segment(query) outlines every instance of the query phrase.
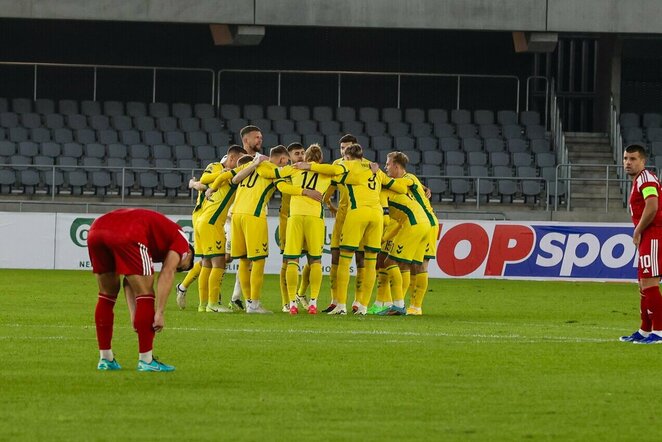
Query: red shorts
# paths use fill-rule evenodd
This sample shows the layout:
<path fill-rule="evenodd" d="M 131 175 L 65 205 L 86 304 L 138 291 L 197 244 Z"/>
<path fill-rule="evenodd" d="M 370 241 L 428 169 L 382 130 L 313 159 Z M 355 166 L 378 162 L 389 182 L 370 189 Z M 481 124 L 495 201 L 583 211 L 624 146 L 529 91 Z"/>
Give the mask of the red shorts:
<path fill-rule="evenodd" d="M 662 242 L 662 229 L 658 228 L 647 228 L 643 234 L 638 249 L 639 256 L 638 265 L 638 279 L 657 277 L 661 275 L 662 263 L 661 259 L 662 255 L 659 251 L 659 246 Z"/>
<path fill-rule="evenodd" d="M 104 229 L 95 230 L 91 228 L 88 238 L 88 250 L 94 274 L 100 274 L 112 272 L 123 275 L 152 275 L 154 272 L 153 265 L 153 261 L 146 245 L 140 243 L 130 239 L 120 233 Z"/>

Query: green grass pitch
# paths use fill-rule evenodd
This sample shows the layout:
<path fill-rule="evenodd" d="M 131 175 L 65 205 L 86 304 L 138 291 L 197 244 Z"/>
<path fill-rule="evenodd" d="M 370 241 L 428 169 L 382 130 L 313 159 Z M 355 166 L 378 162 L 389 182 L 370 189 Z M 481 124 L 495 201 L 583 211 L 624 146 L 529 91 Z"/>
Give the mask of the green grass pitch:
<path fill-rule="evenodd" d="M 638 327 L 638 295 L 635 284 L 539 282 L 484 280 L 432 280 L 421 317 L 339 317 L 277 314 L 264 316 L 202 314 L 194 310 L 196 286 L 189 292 L 189 309 L 178 311 L 172 294 L 166 317 L 166 328 L 156 339 L 155 354 L 178 369 L 173 373 L 136 373 L 137 338 L 129 325 L 125 302 L 117 302 L 114 354 L 124 368 L 118 372 L 98 372 L 93 314 L 97 291 L 93 275 L 89 272 L 0 270 L 0 440 L 325 440 L 655 440 L 661 436 L 656 400 L 662 384 L 659 373 L 662 347 L 620 343 L 616 339 Z M 279 308 L 278 278 L 270 275 L 265 284 L 263 301 L 271 309 Z M 325 280 L 320 306 L 325 307 L 328 292 Z M 225 293 L 234 281 L 231 274 L 224 281 Z"/>

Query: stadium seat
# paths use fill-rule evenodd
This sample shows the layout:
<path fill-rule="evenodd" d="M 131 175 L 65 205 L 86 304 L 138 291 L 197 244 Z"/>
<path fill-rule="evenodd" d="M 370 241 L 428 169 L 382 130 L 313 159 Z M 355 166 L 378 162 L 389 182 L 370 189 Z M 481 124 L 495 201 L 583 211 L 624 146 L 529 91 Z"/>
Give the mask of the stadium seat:
<path fill-rule="evenodd" d="M 440 175 L 441 173 L 441 169 L 439 165 L 435 164 L 422 164 L 420 168 L 421 177 L 422 176 L 428 176 L 435 177 Z"/>
<path fill-rule="evenodd" d="M 75 142 L 77 142 L 81 144 L 85 144 L 92 143 L 96 142 L 96 133 L 91 129 L 78 129 L 74 131 L 74 138 Z"/>
<path fill-rule="evenodd" d="M 243 106 L 242 118 L 246 120 L 255 120 L 264 119 L 265 117 L 264 113 L 264 109 L 261 105 L 257 104 L 248 104 Z M 234 117 L 230 119 L 235 119 L 240 117 Z"/>
<path fill-rule="evenodd" d="M 280 135 L 280 144 L 286 146 L 292 143 L 301 143 L 302 141 L 301 135 L 300 135 L 296 133 L 288 133 Z"/>
<path fill-rule="evenodd" d="M 288 118 L 287 113 L 287 109 L 285 106 L 273 105 L 269 105 L 266 110 L 266 118 L 273 120 L 285 120 Z"/>
<path fill-rule="evenodd" d="M 195 151 L 195 155 L 200 161 L 203 166 L 205 166 L 209 163 L 219 161 L 222 155 L 219 156 L 217 152 L 215 147 L 208 145 L 202 145 L 196 147 Z"/>
<path fill-rule="evenodd" d="M 437 166 L 442 164 L 443 160 L 443 156 L 442 152 L 434 150 L 424 151 L 422 154 L 422 164 L 435 165 Z"/>
<path fill-rule="evenodd" d="M 427 113 L 427 121 L 435 125 L 443 123 L 448 123 L 449 119 L 448 118 L 448 112 L 443 109 L 429 109 Z"/>
<path fill-rule="evenodd" d="M 647 139 L 651 142 L 653 142 L 662 141 L 662 128 L 658 127 L 651 127 L 647 129 Z"/>
<path fill-rule="evenodd" d="M 451 111 L 451 122 L 457 126 L 465 124 L 471 124 L 471 111 L 464 109 L 455 109 Z"/>
<path fill-rule="evenodd" d="M 64 128 L 64 116 L 60 114 L 53 113 L 44 115 L 44 126 L 52 130 Z"/>
<path fill-rule="evenodd" d="M 9 111 L 9 103 L 6 97 L 0 97 L 0 113 Z"/>
<path fill-rule="evenodd" d="M 131 159 L 146 159 L 150 158 L 150 150 L 148 146 L 137 143 L 129 145 L 128 153 Z"/>
<path fill-rule="evenodd" d="M 434 135 L 439 138 L 451 137 L 455 135 L 455 128 L 453 125 L 446 123 L 435 123 L 433 127 L 434 129 Z"/>
<path fill-rule="evenodd" d="M 466 154 L 467 164 L 470 166 L 486 166 L 488 163 L 488 158 L 487 153 L 480 151 L 470 151 Z"/>
<path fill-rule="evenodd" d="M 49 129 L 42 127 L 38 127 L 36 128 L 30 129 L 29 133 L 29 137 L 31 141 L 38 142 L 46 142 L 52 140 L 51 136 L 51 132 Z"/>
<path fill-rule="evenodd" d="M 518 191 L 518 186 L 516 181 L 507 179 L 496 179 L 497 187 L 497 193 L 502 203 L 512 203 Z"/>
<path fill-rule="evenodd" d="M 220 118 L 227 121 L 233 119 L 241 118 L 241 112 L 239 106 L 234 104 L 224 104 L 220 106 Z"/>
<path fill-rule="evenodd" d="M 492 172 L 492 176 L 495 177 L 505 178 L 506 177 L 512 177 L 513 175 L 513 170 L 510 166 L 506 166 L 496 165 L 498 166 L 493 166 Z"/>
<path fill-rule="evenodd" d="M 119 139 L 117 132 L 113 129 L 107 129 L 103 130 L 97 131 L 97 141 L 102 144 L 109 145 L 107 144 L 118 143 Z"/>
<path fill-rule="evenodd" d="M 66 157 L 80 158 L 83 154 L 83 146 L 79 143 L 73 142 L 68 143 L 64 143 L 62 146 L 62 155 Z"/>
<path fill-rule="evenodd" d="M 170 112 L 169 107 L 167 103 L 159 102 L 153 102 L 148 104 L 148 113 L 149 115 L 158 119 L 168 117 L 170 116 Z"/>
<path fill-rule="evenodd" d="M 272 126 L 273 124 L 273 131 L 279 135 L 288 134 L 295 132 L 294 122 L 290 120 L 274 120 Z"/>
<path fill-rule="evenodd" d="M 533 164 L 533 160 L 531 154 L 527 152 L 517 152 L 512 154 L 512 163 L 515 167 L 524 166 L 530 166 Z"/>
<path fill-rule="evenodd" d="M 295 121 L 303 121 L 310 120 L 310 109 L 306 106 L 297 105 L 295 106 L 291 106 L 289 110 L 289 115 L 291 120 Z"/>
<path fill-rule="evenodd" d="M 523 130 L 521 126 L 514 124 L 509 125 L 502 125 L 502 134 L 504 138 L 508 140 L 513 139 L 519 139 L 523 138 Z"/>
<path fill-rule="evenodd" d="M 82 157 L 81 164 L 87 172 L 98 170 L 101 170 L 105 165 L 104 160 L 100 158 L 90 157 Z"/>
<path fill-rule="evenodd" d="M 331 121 L 333 120 L 333 111 L 331 107 L 325 106 L 314 106 L 312 112 L 312 119 L 319 123 Z"/>
<path fill-rule="evenodd" d="M 183 131 L 187 132 L 198 131 L 201 129 L 200 120 L 195 117 L 188 117 L 179 119 L 179 128 Z"/>
<path fill-rule="evenodd" d="M 551 141 L 548 139 L 541 138 L 543 139 L 535 139 L 531 140 L 530 144 L 530 148 L 531 152 L 535 154 L 539 153 L 550 152 L 551 150 Z"/>
<path fill-rule="evenodd" d="M 416 137 L 430 136 L 432 134 L 433 126 L 429 123 L 420 122 L 422 123 L 412 123 L 411 128 L 411 134 Z M 448 126 L 444 128 L 440 128 L 439 133 L 443 133 L 445 137 L 453 135 L 453 130 L 448 130 Z M 449 126 L 445 122 L 444 125 Z"/>
<path fill-rule="evenodd" d="M 137 173 L 137 183 L 141 190 L 143 196 L 153 196 L 158 188 L 159 184 L 159 178 L 156 172 L 150 171 L 142 171 Z"/>
<path fill-rule="evenodd" d="M 313 134 L 317 133 L 317 122 L 310 120 L 298 120 L 295 124 L 296 132 L 303 135 L 308 134 Z"/>
<path fill-rule="evenodd" d="M 174 197 L 178 195 L 182 189 L 183 182 L 182 175 L 178 173 L 172 172 L 167 172 L 162 175 L 163 188 L 167 197 Z"/>
<path fill-rule="evenodd" d="M 478 138 L 463 138 L 461 142 L 462 146 L 462 150 L 466 152 L 481 152 L 482 150 L 482 143 L 480 139 Z"/>
<path fill-rule="evenodd" d="M 310 133 L 308 134 L 304 134 L 303 137 L 303 142 L 302 144 L 306 147 L 311 145 L 312 144 L 318 144 L 323 147 L 325 143 L 325 139 L 324 135 L 317 133 Z M 327 156 L 324 160 L 328 160 L 331 158 Z"/>
<path fill-rule="evenodd" d="M 13 127 L 9 129 L 8 140 L 16 142 L 20 142 L 29 140 L 29 133 L 27 129 L 22 127 Z"/>
<path fill-rule="evenodd" d="M 18 127 L 19 123 L 19 118 L 17 113 L 11 112 L 2 112 L 0 115 L 0 126 L 7 128 L 11 128 Z"/>
<path fill-rule="evenodd" d="M 40 176 L 42 181 L 46 187 L 46 192 L 49 194 L 59 194 L 64 183 L 64 173 L 60 170 L 54 169 L 56 170 L 45 170 L 41 171 Z"/>
<path fill-rule="evenodd" d="M 11 105 L 12 111 L 19 114 L 32 112 L 32 100 L 27 98 L 13 98 L 11 101 Z"/>
<path fill-rule="evenodd" d="M 62 151 L 61 144 L 54 142 L 43 142 L 45 143 L 40 143 L 39 147 L 39 151 L 40 155 L 46 156 L 48 157 L 55 158 L 61 155 Z"/>
<path fill-rule="evenodd" d="M 363 134 L 364 126 L 363 122 L 355 121 L 343 121 L 342 124 L 342 132 L 347 134 L 351 134 L 357 136 Z"/>
<path fill-rule="evenodd" d="M 214 117 L 210 117 L 201 119 L 201 128 L 208 133 L 219 132 L 223 130 L 223 126 L 220 120 Z"/>
<path fill-rule="evenodd" d="M 24 156 L 29 157 L 33 157 L 38 155 L 39 151 L 39 147 L 37 143 L 30 141 L 24 141 L 18 143 L 18 154 Z"/>
<path fill-rule="evenodd" d="M 153 117 L 142 115 L 144 116 L 138 116 L 133 118 L 133 128 L 134 128 L 140 131 L 154 130 L 156 129 L 156 125 L 155 121 Z"/>
<path fill-rule="evenodd" d="M 529 140 L 540 139 L 544 139 L 546 136 L 546 132 L 544 126 L 538 125 L 528 125 L 530 126 L 526 126 L 526 136 Z"/>
<path fill-rule="evenodd" d="M 125 115 L 124 106 L 123 102 L 115 101 L 105 101 L 103 104 L 103 113 L 108 116 L 112 116 Z"/>
<path fill-rule="evenodd" d="M 69 189 L 71 195 L 82 195 L 88 184 L 88 177 L 86 172 L 79 170 L 64 170 L 64 178 L 65 184 Z"/>
<path fill-rule="evenodd" d="M 190 118 L 193 114 L 193 110 L 190 104 L 186 103 L 172 103 L 172 116 L 179 119 Z"/>
<path fill-rule="evenodd" d="M 179 131 L 170 131 L 165 133 L 164 142 L 170 146 L 174 146 L 186 143 L 186 138 L 184 133 Z M 206 145 L 207 140 L 205 135 L 204 140 Z"/>
<path fill-rule="evenodd" d="M 622 128 L 631 127 L 640 127 L 640 118 L 638 114 L 634 113 L 622 113 L 619 118 L 620 124 Z"/>
<path fill-rule="evenodd" d="M 463 166 L 465 163 L 465 154 L 460 151 L 445 151 L 445 165 L 454 165 Z"/>
<path fill-rule="evenodd" d="M 371 107 L 360 107 L 358 114 L 358 120 L 364 122 L 364 123 L 375 122 L 379 121 L 379 112 L 377 108 Z"/>
<path fill-rule="evenodd" d="M 457 138 L 453 137 L 446 137 L 439 140 L 441 151 L 447 152 L 454 151 L 460 151 L 460 142 Z"/>
<path fill-rule="evenodd" d="M 209 143 L 214 146 L 221 147 L 227 147 L 230 142 L 231 136 L 228 132 L 224 131 L 220 131 L 222 132 L 217 132 L 209 133 Z M 265 145 L 270 145 L 265 142 Z"/>
<path fill-rule="evenodd" d="M 478 132 L 481 138 L 485 139 L 494 138 L 501 138 L 501 129 L 499 125 L 493 124 L 483 124 L 478 127 Z"/>
<path fill-rule="evenodd" d="M 126 105 L 126 113 L 129 117 L 136 118 L 143 117 L 147 116 L 147 107 L 144 102 L 130 101 Z"/>
<path fill-rule="evenodd" d="M 158 144 L 151 147 L 152 154 L 151 157 L 156 160 L 157 159 L 171 159 L 173 156 L 173 151 L 172 146 L 163 144 Z"/>
<path fill-rule="evenodd" d="M 107 146 L 107 154 L 109 158 L 120 158 L 125 159 L 128 154 L 128 150 L 126 145 L 118 143 L 112 143 Z"/>
<path fill-rule="evenodd" d="M 340 107 L 336 109 L 336 120 L 340 122 L 355 121 L 356 119 L 356 112 L 354 108 L 348 107 Z"/>
<path fill-rule="evenodd" d="M 106 170 L 100 170 L 96 171 L 92 171 L 90 174 L 90 183 L 95 195 L 99 196 L 103 196 L 107 195 L 110 188 L 112 184 L 111 173 Z"/>
<path fill-rule="evenodd" d="M 490 110 L 475 110 L 473 116 L 473 122 L 477 125 L 481 126 L 494 124 L 494 112 Z"/>
<path fill-rule="evenodd" d="M 163 132 L 156 130 L 152 130 L 150 131 L 146 131 L 142 132 L 142 143 L 151 146 L 158 144 L 164 144 L 163 136 Z"/>
<path fill-rule="evenodd" d="M 624 127 L 622 131 L 623 140 L 628 143 L 636 142 L 644 140 L 643 129 L 640 127 Z"/>
<path fill-rule="evenodd" d="M 371 121 L 365 123 L 365 134 L 371 137 L 386 135 L 386 124 L 382 122 L 378 121 Z"/>
<path fill-rule="evenodd" d="M 404 151 L 405 150 L 413 150 L 416 144 L 414 138 L 404 135 L 406 136 L 397 136 L 393 138 L 393 146 L 394 150 Z"/>
<path fill-rule="evenodd" d="M 441 201 L 448 192 L 448 181 L 441 178 L 436 177 L 427 179 L 426 185 L 430 190 L 432 194 L 432 201 L 437 202 Z"/>
<path fill-rule="evenodd" d="M 16 184 L 16 172 L 13 170 L 2 168 L 0 171 L 0 193 L 4 194 L 8 194 L 12 193 L 12 189 Z"/>
<path fill-rule="evenodd" d="M 404 150 L 403 153 L 407 156 L 409 160 L 409 164 L 413 166 L 418 166 L 421 162 L 421 154 L 419 151 L 413 150 Z"/>
<path fill-rule="evenodd" d="M 429 151 L 438 150 L 437 137 L 425 136 L 423 137 L 416 137 L 416 146 L 418 150 L 422 152 Z"/>
<path fill-rule="evenodd" d="M 76 100 L 66 99 L 62 99 L 58 101 L 58 113 L 65 115 L 71 115 L 79 113 L 78 103 Z"/>
<path fill-rule="evenodd" d="M 471 191 L 471 182 L 466 179 L 454 178 L 450 180 L 450 192 L 452 195 L 454 202 L 464 202 L 469 195 Z"/>
<path fill-rule="evenodd" d="M 407 108 L 404 112 L 404 122 L 411 124 L 422 123 L 426 121 L 425 117 L 425 113 L 422 109 L 416 108 Z"/>
<path fill-rule="evenodd" d="M 191 145 L 182 144 L 174 147 L 173 151 L 174 153 L 174 157 L 176 160 L 191 159 L 195 159 L 193 148 Z"/>
<path fill-rule="evenodd" d="M 540 125 L 541 122 L 540 115 L 537 111 L 521 111 L 519 117 L 519 123 L 526 127 L 533 125 Z"/>
<path fill-rule="evenodd" d="M 129 130 L 133 129 L 133 123 L 131 118 L 125 115 L 118 115 L 110 117 L 110 119 L 112 128 L 118 131 Z"/>
<path fill-rule="evenodd" d="M 526 141 L 522 139 L 508 139 L 506 142 L 508 152 L 512 154 L 517 153 L 528 152 L 528 147 Z"/>
<path fill-rule="evenodd" d="M 18 179 L 18 186 L 23 188 L 23 193 L 31 195 L 35 194 L 40 183 L 40 177 L 38 171 L 31 169 L 26 170 L 20 170 L 17 175 Z"/>
<path fill-rule="evenodd" d="M 494 151 L 489 153 L 489 162 L 492 167 L 501 166 L 510 166 L 510 156 L 508 153 L 501 151 Z"/>
<path fill-rule="evenodd" d="M 554 167 L 556 164 L 556 156 L 552 153 L 539 153 L 535 155 L 536 163 L 537 167 L 541 168 L 546 167 Z"/>
<path fill-rule="evenodd" d="M 531 202 L 535 203 L 539 201 L 541 196 L 542 187 L 540 181 L 534 180 L 522 180 L 521 187 L 522 194 L 525 198 L 525 202 Z"/>
<path fill-rule="evenodd" d="M 87 119 L 84 115 L 80 114 L 68 114 L 65 119 L 67 127 L 73 130 L 86 129 L 88 126 Z"/>
<path fill-rule="evenodd" d="M 394 137 L 399 136 L 405 136 L 409 134 L 410 130 L 408 123 L 400 122 L 391 122 L 387 124 L 387 132 L 389 135 Z"/>
<path fill-rule="evenodd" d="M 215 110 L 214 106 L 210 104 L 206 103 L 198 103 L 193 105 L 194 116 L 202 120 L 216 117 Z"/>
<path fill-rule="evenodd" d="M 42 126 L 41 115 L 36 113 L 30 112 L 17 115 L 19 116 L 20 125 L 26 128 L 38 128 Z"/>
<path fill-rule="evenodd" d="M 226 121 L 226 126 L 230 132 L 234 133 L 239 134 L 241 130 L 242 129 L 249 124 L 247 120 L 243 118 L 237 118 L 239 119 L 234 119 Z"/>
<path fill-rule="evenodd" d="M 518 117 L 516 112 L 509 110 L 501 110 L 497 112 L 497 123 L 503 126 L 508 125 L 518 125 Z"/>
<path fill-rule="evenodd" d="M 97 101 L 85 100 L 81 102 L 81 113 L 84 115 L 89 117 L 97 115 L 101 115 L 101 104 Z"/>

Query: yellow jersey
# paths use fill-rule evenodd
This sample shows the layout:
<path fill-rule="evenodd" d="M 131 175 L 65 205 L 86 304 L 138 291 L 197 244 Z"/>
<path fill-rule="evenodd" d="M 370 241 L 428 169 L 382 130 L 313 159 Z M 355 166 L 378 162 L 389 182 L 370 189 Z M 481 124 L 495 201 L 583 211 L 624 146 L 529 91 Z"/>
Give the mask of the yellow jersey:
<path fill-rule="evenodd" d="M 389 177 L 379 168 L 375 174 L 371 169 L 369 161 L 359 160 L 348 160 L 339 164 L 346 168 L 346 171 L 337 183 L 346 187 L 349 198 L 349 203 L 348 210 L 354 210 L 360 206 L 382 211 L 382 205 L 380 201 L 380 193 L 383 187 L 387 189 L 391 189 L 398 193 L 404 193 L 408 190 L 405 184 L 397 183 L 394 179 Z"/>
<path fill-rule="evenodd" d="M 409 188 L 412 196 L 423 209 L 429 221 L 431 226 L 438 226 L 438 219 L 433 208 L 429 200 L 426 196 L 424 187 L 418 178 L 413 174 L 407 172 L 402 178 Z"/>
<path fill-rule="evenodd" d="M 401 226 L 411 225 L 415 225 L 424 223 L 428 224 L 428 218 L 424 210 L 415 199 L 411 193 L 411 191 L 403 194 L 397 193 L 390 190 L 385 190 L 384 192 L 387 196 L 389 208 L 389 215 L 391 219 L 397 221 Z"/>
<path fill-rule="evenodd" d="M 324 166 L 313 162 L 311 165 L 311 170 L 296 170 L 290 177 L 292 185 L 297 188 L 315 190 L 323 194 L 330 186 L 332 181 L 336 175 L 334 169 L 330 169 L 333 174 L 326 174 L 312 170 L 314 166 Z M 289 216 L 300 215 L 308 215 L 323 218 L 323 210 L 322 203 L 306 196 L 301 195 L 299 196 L 292 196 L 289 211 Z M 340 172 L 344 171 L 341 165 L 337 167 Z"/>

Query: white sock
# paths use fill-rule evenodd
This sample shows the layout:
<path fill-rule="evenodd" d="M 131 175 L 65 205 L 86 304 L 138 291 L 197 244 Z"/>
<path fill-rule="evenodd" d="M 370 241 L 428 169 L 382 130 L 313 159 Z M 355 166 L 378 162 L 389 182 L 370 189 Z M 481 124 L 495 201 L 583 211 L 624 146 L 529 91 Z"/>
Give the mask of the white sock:
<path fill-rule="evenodd" d="M 654 330 L 650 333 L 657 335 L 658 337 L 662 337 L 662 330 Z"/>
<path fill-rule="evenodd" d="M 394 305 L 399 308 L 404 308 L 405 305 L 404 300 L 396 300 L 395 302 L 394 300 Z"/>
<path fill-rule="evenodd" d="M 309 304 L 316 307 L 317 305 L 317 299 L 315 298 L 311 298 Z"/>
<path fill-rule="evenodd" d="M 187 292 L 185 291 L 187 291 L 187 287 L 183 286 L 184 285 L 180 283 L 179 285 L 178 283 L 178 289 L 181 291 Z"/>
<path fill-rule="evenodd" d="M 296 301 L 290 301 L 289 306 L 290 308 L 295 307 L 297 307 L 297 305 Z"/>
<path fill-rule="evenodd" d="M 639 332 L 642 336 L 647 337 L 649 336 L 651 332 L 644 331 L 641 329 L 639 329 Z"/>
<path fill-rule="evenodd" d="M 144 353 L 139 353 L 139 360 L 140 360 L 146 363 L 151 363 L 153 359 L 152 352 L 153 351 L 149 351 Z"/>
<path fill-rule="evenodd" d="M 381 301 L 375 301 L 373 305 L 376 307 L 381 307 L 385 304 Z"/>
<path fill-rule="evenodd" d="M 337 304 L 336 307 L 336 309 L 341 310 L 346 310 L 346 304 Z"/>
<path fill-rule="evenodd" d="M 389 307 L 393 305 L 393 302 L 384 302 L 383 306 L 385 307 Z"/>
<path fill-rule="evenodd" d="M 104 359 L 108 361 L 113 361 L 114 359 L 114 355 L 112 349 L 107 349 L 109 350 L 100 350 L 100 359 Z"/>
<path fill-rule="evenodd" d="M 234 290 L 232 296 L 232 300 L 235 301 L 241 299 L 242 295 L 241 287 L 238 276 L 235 281 Z"/>

